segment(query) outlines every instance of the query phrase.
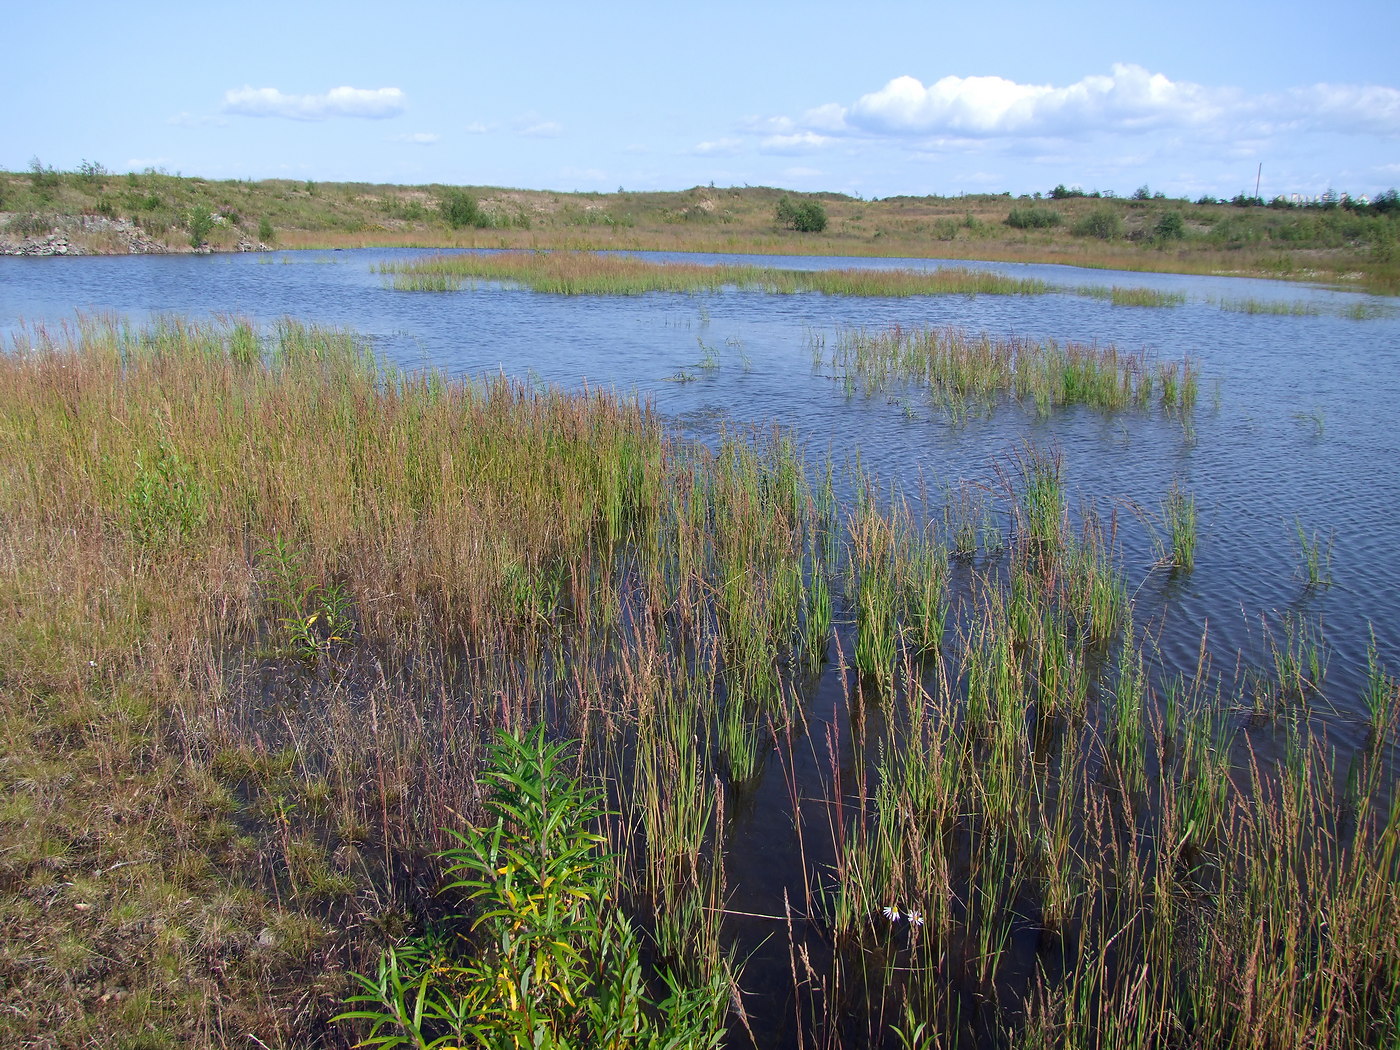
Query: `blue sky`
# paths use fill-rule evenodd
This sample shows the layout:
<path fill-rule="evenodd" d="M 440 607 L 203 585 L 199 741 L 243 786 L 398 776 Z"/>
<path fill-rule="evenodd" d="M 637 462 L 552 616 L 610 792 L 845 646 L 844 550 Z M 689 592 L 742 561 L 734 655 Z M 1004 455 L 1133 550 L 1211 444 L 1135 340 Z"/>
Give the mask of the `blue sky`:
<path fill-rule="evenodd" d="M 23 171 L 34 157 L 65 171 L 88 159 L 115 171 L 153 168 L 214 178 L 270 178 L 491 185 L 554 190 L 680 189 L 695 185 L 765 185 L 866 196 L 1047 191 L 1058 182 L 1127 195 L 1143 183 L 1174 196 L 1251 194 L 1262 162 L 1261 194 L 1371 193 L 1400 184 L 1400 6 L 1390 0 L 1338 4 L 1197 2 L 1073 4 L 894 2 L 522 3 L 93 2 L 4 0 L 5 58 L 0 71 L 0 168 Z"/>

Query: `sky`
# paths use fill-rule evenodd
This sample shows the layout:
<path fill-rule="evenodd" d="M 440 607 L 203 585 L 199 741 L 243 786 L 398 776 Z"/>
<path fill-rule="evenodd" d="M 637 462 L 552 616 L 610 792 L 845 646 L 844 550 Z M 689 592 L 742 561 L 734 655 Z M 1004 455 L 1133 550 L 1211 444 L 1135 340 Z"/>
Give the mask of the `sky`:
<path fill-rule="evenodd" d="M 115 172 L 150 169 L 211 178 L 277 178 L 608 192 L 760 185 L 865 197 L 1047 192 L 1058 184 L 1128 196 L 1141 186 L 1176 197 L 1260 195 L 1375 194 L 1400 182 L 1400 2 L 1363 0 L 1342 4 L 1176 0 L 1171 4 L 974 2 L 643 2 L 427 3 L 186 0 L 182 3 L 0 0 L 7 45 L 0 69 L 0 170 L 26 170 L 34 159 L 63 171 L 91 161 Z"/>

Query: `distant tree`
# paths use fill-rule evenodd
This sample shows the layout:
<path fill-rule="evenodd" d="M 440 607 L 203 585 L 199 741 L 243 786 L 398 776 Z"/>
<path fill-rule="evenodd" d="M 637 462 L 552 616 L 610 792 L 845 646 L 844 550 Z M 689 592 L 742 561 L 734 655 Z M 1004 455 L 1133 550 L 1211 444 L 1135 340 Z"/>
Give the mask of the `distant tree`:
<path fill-rule="evenodd" d="M 776 207 L 776 220 L 781 227 L 802 232 L 822 232 L 829 223 L 824 207 L 819 201 L 809 200 L 794 204 L 788 197 L 784 196 L 779 201 Z"/>
<path fill-rule="evenodd" d="M 1144 184 L 1133 192 L 1132 199 L 1138 201 L 1145 201 L 1151 199 L 1152 194 L 1148 185 Z"/>

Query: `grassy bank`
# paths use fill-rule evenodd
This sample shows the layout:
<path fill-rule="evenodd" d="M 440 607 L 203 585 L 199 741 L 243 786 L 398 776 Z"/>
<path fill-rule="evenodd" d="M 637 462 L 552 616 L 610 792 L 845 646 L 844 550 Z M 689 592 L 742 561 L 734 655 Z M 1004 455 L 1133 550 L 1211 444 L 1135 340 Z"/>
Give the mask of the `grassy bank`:
<path fill-rule="evenodd" d="M 1029 444 L 1000 461 L 994 486 L 956 486 L 917 507 L 857 476 L 849 505 L 782 433 L 725 440 L 713 452 L 677 441 L 644 405 L 597 392 L 563 393 L 392 372 L 344 332 L 166 321 L 145 329 L 90 322 L 71 332 L 29 331 L 0 360 L 0 831 L 0 968 L 6 989 L 0 1043 L 122 1046 L 353 1045 L 381 1015 L 388 1034 L 404 1029 L 396 973 L 511 1047 L 538 1022 L 590 1033 L 579 1003 L 606 1003 L 621 1046 L 658 1026 L 724 1045 L 1389 1046 L 1400 1000 L 1400 798 L 1393 786 L 1400 694 L 1378 659 L 1367 669 L 1366 742 L 1348 756 L 1309 730 L 1308 711 L 1325 700 L 1323 642 L 1307 623 L 1237 661 L 1239 674 L 1165 665 L 1135 621 L 1112 516 L 1069 508 L 1062 462 Z M 1163 573 L 1192 573 L 1197 529 L 1192 494 L 1174 485 L 1159 510 Z M 737 839 L 761 805 L 766 846 L 761 887 L 737 878 Z M 891 339 L 854 357 L 911 348 Z M 359 1018 L 332 1023 L 357 993 Z"/>
<path fill-rule="evenodd" d="M 1177 200 L 1076 197 L 1036 200 L 999 195 L 857 199 L 838 194 L 793 195 L 763 187 L 701 187 L 675 192 L 562 193 L 485 187 L 407 186 L 320 182 L 212 180 L 150 172 L 114 175 L 92 164 L 83 172 L 36 171 L 0 174 L 0 238 L 16 241 L 65 225 L 74 244 L 96 251 L 124 250 L 109 233 L 82 230 L 75 222 L 83 215 L 128 220 L 172 250 L 189 250 L 195 215 L 208 214 L 214 221 L 200 224 L 200 238 L 218 251 L 232 249 L 241 241 L 289 248 L 383 246 L 615 249 L 912 257 L 1055 263 L 1127 270 L 1246 275 L 1335 282 L 1393 294 L 1400 285 L 1396 212 L 1359 213 L 1342 207 L 1281 208 Z M 830 220 L 821 232 L 803 233 L 782 229 L 776 219 L 777 205 L 785 196 L 820 205 Z M 465 197 L 471 207 L 452 207 Z"/>

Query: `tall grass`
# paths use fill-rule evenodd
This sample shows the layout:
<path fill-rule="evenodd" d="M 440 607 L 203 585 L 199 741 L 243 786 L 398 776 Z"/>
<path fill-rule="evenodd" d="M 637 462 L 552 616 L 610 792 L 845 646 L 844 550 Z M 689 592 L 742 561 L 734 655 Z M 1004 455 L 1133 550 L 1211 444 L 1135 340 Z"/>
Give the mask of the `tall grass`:
<path fill-rule="evenodd" d="M 989 271 L 943 266 L 931 270 L 883 269 L 795 270 L 732 264 L 659 263 L 624 254 L 554 251 L 471 253 L 432 256 L 410 261 L 379 264 L 379 272 L 393 275 L 392 287 L 399 290 L 445 290 L 467 278 L 502 282 L 554 295 L 636 295 L 659 291 L 684 292 L 713 291 L 729 288 L 784 294 L 812 292 L 834 295 L 894 297 L 954 294 L 1039 295 L 1054 289 L 1041 280 L 1010 278 Z"/>
<path fill-rule="evenodd" d="M 950 328 L 896 326 L 885 330 L 846 329 L 840 332 L 826 362 L 843 381 L 854 383 L 867 393 L 882 392 L 897 384 L 912 385 L 925 391 L 932 405 L 956 420 L 991 411 L 1005 398 L 1033 406 L 1040 414 L 1080 404 L 1105 412 L 1118 412 L 1159 403 L 1164 410 L 1188 413 L 1194 406 L 1198 382 L 1196 365 L 1193 361 L 1149 363 L 1145 354 L 1123 354 L 1114 347 L 997 337 Z"/>
<path fill-rule="evenodd" d="M 895 1046 L 902 1038 L 1025 1046 L 1386 1045 L 1400 993 L 1400 822 L 1390 752 L 1371 740 L 1350 757 L 1306 721 L 1325 685 L 1326 647 L 1310 625 L 1288 625 L 1245 681 L 1167 665 L 1129 597 L 1112 513 L 1071 505 L 1064 462 L 1032 444 L 999 461 L 999 486 L 950 488 L 946 516 L 868 478 L 823 479 L 785 433 L 724 436 L 711 451 L 678 440 L 637 400 L 393 371 L 346 332 L 167 319 L 142 328 L 94 320 L 68 331 L 32 329 L 0 358 L 0 718 L 3 963 L 10 992 L 0 1042 L 344 1045 L 408 1030 L 417 1001 L 435 1003 L 424 1041 L 483 1025 L 537 1042 L 623 1031 L 622 1043 L 681 1014 L 734 1043 Z M 1375 720 L 1393 721 L 1393 682 L 1375 658 Z"/>

